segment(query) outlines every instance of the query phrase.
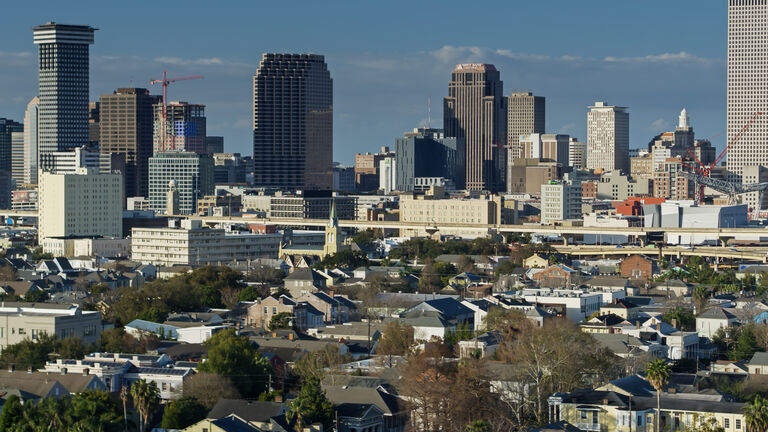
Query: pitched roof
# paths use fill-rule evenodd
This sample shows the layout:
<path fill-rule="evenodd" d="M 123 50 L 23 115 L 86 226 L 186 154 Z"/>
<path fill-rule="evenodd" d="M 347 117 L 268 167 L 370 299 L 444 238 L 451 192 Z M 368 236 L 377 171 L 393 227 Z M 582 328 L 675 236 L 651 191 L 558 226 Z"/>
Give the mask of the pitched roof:
<path fill-rule="evenodd" d="M 297 268 L 283 280 L 290 280 L 311 281 L 316 282 L 323 281 L 326 279 L 316 271 L 312 269 L 308 268 Z"/>
<path fill-rule="evenodd" d="M 245 421 L 234 415 L 230 416 L 211 421 L 211 424 L 216 426 L 226 432 L 261 432 L 263 431 L 255 426 L 251 425 Z"/>
<path fill-rule="evenodd" d="M 284 413 L 284 404 L 277 402 L 258 401 L 241 399 L 220 399 L 207 415 L 208 419 L 216 419 L 228 416 L 234 414 L 246 421 L 251 422 L 269 422 L 270 418 Z"/>
<path fill-rule="evenodd" d="M 321 385 L 326 392 L 327 397 L 336 405 L 347 403 L 358 403 L 371 404 L 375 405 L 387 415 L 393 415 L 404 410 L 404 404 L 395 396 L 386 392 L 380 388 L 349 387 Z"/>
<path fill-rule="evenodd" d="M 701 314 L 697 316 L 697 318 L 706 319 L 722 319 L 726 320 L 737 319 L 736 316 L 731 313 L 720 307 L 714 307 L 709 309 Z"/>
<path fill-rule="evenodd" d="M 751 365 L 768 366 L 768 353 L 766 352 L 756 352 L 748 363 Z"/>

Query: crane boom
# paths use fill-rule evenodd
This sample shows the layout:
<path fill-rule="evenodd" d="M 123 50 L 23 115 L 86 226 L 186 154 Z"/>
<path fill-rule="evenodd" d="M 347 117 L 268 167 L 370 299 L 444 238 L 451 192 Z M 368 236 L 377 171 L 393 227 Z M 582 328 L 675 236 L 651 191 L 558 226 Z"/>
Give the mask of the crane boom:
<path fill-rule="evenodd" d="M 163 72 L 162 79 L 149 79 L 149 85 L 161 84 L 162 88 L 162 137 L 161 150 L 166 151 L 166 141 L 167 119 L 167 86 L 172 83 L 185 80 L 203 79 L 204 77 L 200 75 L 184 77 L 171 78 L 167 78 L 165 69 Z M 175 147 L 175 145 L 171 147 Z"/>

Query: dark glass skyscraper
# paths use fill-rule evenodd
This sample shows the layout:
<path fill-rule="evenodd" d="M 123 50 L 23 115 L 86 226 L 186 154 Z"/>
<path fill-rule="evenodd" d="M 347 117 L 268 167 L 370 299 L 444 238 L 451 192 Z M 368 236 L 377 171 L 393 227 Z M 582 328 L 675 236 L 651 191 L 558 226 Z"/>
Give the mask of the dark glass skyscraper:
<path fill-rule="evenodd" d="M 444 100 L 444 129 L 446 137 L 455 137 L 464 140 L 466 148 L 465 175 L 465 188 L 471 190 L 480 190 L 499 191 L 505 188 L 506 134 L 507 132 L 506 101 L 503 95 L 503 85 L 498 71 L 492 64 L 458 64 L 454 70 L 449 85 L 449 95 Z"/>
<path fill-rule="evenodd" d="M 288 189 L 332 189 L 333 125 L 333 83 L 322 55 L 308 54 L 277 54 L 265 53 L 253 81 L 254 175 L 254 185 L 264 187 L 276 187 Z"/>
<path fill-rule="evenodd" d="M 94 28 L 88 26 L 59 24 L 50 22 L 33 28 L 34 42 L 38 46 L 39 84 L 39 139 L 38 148 L 41 164 L 45 163 L 44 154 L 83 146 L 89 144 L 89 45 L 94 43 Z"/>

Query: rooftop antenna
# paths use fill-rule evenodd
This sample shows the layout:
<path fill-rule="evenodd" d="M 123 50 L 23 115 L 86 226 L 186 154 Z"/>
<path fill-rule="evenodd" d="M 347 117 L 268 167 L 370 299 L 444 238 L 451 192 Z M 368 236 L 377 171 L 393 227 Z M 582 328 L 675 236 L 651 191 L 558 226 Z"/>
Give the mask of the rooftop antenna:
<path fill-rule="evenodd" d="M 427 129 L 431 129 L 431 98 L 432 97 L 428 96 L 428 112 L 427 125 Z"/>

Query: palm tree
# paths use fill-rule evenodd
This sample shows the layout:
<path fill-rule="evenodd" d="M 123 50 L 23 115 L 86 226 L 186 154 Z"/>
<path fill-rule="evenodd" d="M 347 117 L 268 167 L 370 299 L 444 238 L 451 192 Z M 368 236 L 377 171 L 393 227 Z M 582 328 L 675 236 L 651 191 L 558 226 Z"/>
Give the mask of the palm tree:
<path fill-rule="evenodd" d="M 654 388 L 657 394 L 657 407 L 655 423 L 655 431 L 660 432 L 660 422 L 661 418 L 660 405 L 660 395 L 662 391 L 666 386 L 669 380 L 671 367 L 661 359 L 656 359 L 649 363 L 646 368 L 646 378 Z"/>
<path fill-rule="evenodd" d="M 692 294 L 692 298 L 694 302 L 696 314 L 700 314 L 704 312 L 710 296 L 710 293 L 708 288 L 702 285 L 698 285 L 693 288 Z"/>
<path fill-rule="evenodd" d="M 129 388 L 125 385 L 121 387 L 120 393 L 120 397 L 122 402 L 123 408 L 124 428 L 124 432 L 128 431 L 127 405 L 129 394 Z"/>
<path fill-rule="evenodd" d="M 139 413 L 140 419 L 140 432 L 144 432 L 148 422 L 158 405 L 160 400 L 158 387 L 153 383 L 147 383 L 145 380 L 141 379 L 134 382 L 130 391 L 134 401 L 134 405 Z"/>
<path fill-rule="evenodd" d="M 750 432 L 765 432 L 768 428 L 768 400 L 759 394 L 757 394 L 752 400 L 743 407 L 745 420 Z"/>

